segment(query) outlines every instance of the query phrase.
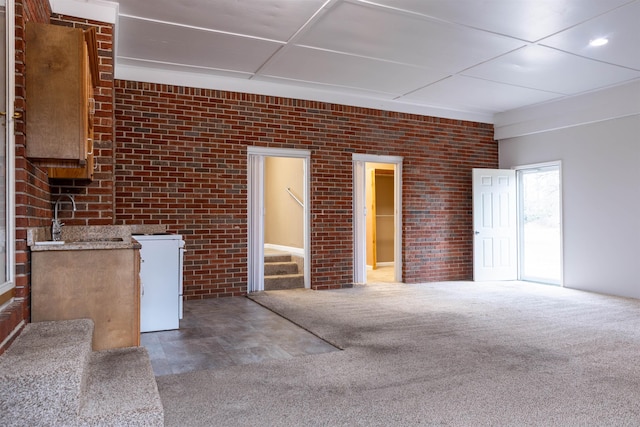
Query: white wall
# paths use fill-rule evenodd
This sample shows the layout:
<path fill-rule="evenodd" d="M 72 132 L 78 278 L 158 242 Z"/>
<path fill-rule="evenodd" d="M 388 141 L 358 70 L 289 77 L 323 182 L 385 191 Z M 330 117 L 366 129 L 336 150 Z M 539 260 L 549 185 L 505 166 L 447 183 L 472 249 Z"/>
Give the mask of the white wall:
<path fill-rule="evenodd" d="M 293 248 L 304 249 L 304 210 L 287 191 L 288 187 L 297 198 L 304 204 L 304 160 L 299 158 L 273 157 L 266 157 L 264 168 L 265 183 L 264 196 L 265 209 L 264 222 L 264 243 Z"/>
<path fill-rule="evenodd" d="M 499 141 L 499 162 L 501 168 L 559 160 L 562 164 L 564 253 L 564 286 L 602 293 L 640 298 L 640 114 L 629 116 L 511 138 Z"/>
<path fill-rule="evenodd" d="M 640 114 L 640 78 L 627 83 L 592 92 L 582 94 L 557 100 L 496 114 L 494 124 L 496 141 L 515 137 L 565 128 Z"/>

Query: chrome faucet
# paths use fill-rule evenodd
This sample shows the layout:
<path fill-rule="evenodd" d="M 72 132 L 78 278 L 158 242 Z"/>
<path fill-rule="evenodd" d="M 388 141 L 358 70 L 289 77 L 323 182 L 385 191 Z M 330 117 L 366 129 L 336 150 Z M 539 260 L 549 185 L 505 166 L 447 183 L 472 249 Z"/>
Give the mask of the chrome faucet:
<path fill-rule="evenodd" d="M 62 197 L 65 196 L 69 198 L 72 204 L 72 211 L 75 212 L 76 210 L 76 204 L 73 196 L 68 194 L 63 194 L 56 200 L 54 210 L 54 217 L 52 227 L 52 238 L 54 241 L 58 241 L 61 239 L 62 227 L 65 223 L 61 223 L 58 219 L 58 214 L 59 206 L 62 202 Z M 72 218 L 75 216 L 72 212 Z"/>

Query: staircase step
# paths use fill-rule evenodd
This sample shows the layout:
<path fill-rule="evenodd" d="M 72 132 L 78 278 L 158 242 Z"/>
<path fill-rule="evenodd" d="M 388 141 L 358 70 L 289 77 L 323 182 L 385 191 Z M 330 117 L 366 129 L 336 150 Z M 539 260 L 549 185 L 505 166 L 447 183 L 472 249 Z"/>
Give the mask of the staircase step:
<path fill-rule="evenodd" d="M 118 426 L 132 425 L 164 426 L 164 412 L 147 352 L 143 347 L 122 348 L 92 353 L 93 320 L 88 319 L 29 323 L 0 358 L 0 425 L 5 426 Z"/>
<path fill-rule="evenodd" d="M 304 274 L 291 274 L 289 275 L 282 275 L 264 276 L 264 290 L 278 290 L 291 289 L 304 288 Z"/>
<path fill-rule="evenodd" d="M 93 321 L 89 319 L 48 322 L 39 322 L 27 324 L 22 332 L 10 347 L 0 358 L 0 410 L 3 426 L 39 426 L 67 425 L 77 413 L 86 379 L 84 372 L 89 363 L 92 347 Z"/>
<path fill-rule="evenodd" d="M 267 276 L 279 275 L 294 274 L 298 274 L 298 264 L 294 262 L 273 262 L 269 263 L 265 263 L 264 270 L 264 275 Z"/>
<path fill-rule="evenodd" d="M 144 347 L 131 347 L 94 352 L 91 356 L 89 367 L 86 394 L 79 416 L 79 425 L 90 426 L 142 425 L 149 426 L 164 426 L 164 414 L 155 379 L 147 351 Z"/>
<path fill-rule="evenodd" d="M 290 262 L 291 262 L 291 255 L 287 254 L 284 254 L 280 255 L 265 255 L 264 258 L 264 262 L 265 264 L 269 263 Z"/>

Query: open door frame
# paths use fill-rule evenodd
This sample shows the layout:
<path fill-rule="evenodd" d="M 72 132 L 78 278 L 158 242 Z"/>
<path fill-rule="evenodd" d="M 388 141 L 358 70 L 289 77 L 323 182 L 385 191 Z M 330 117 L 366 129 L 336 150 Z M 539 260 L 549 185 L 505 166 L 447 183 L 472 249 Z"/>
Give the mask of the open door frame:
<path fill-rule="evenodd" d="M 353 188 L 354 236 L 354 283 L 366 283 L 366 217 L 367 213 L 366 204 L 366 163 L 386 163 L 395 165 L 394 182 L 394 214 L 395 218 L 394 225 L 395 230 L 394 241 L 394 279 L 397 283 L 402 281 L 402 166 L 403 158 L 396 156 L 384 156 L 353 153 L 352 157 L 353 165 Z"/>
<path fill-rule="evenodd" d="M 563 205 L 562 162 L 561 160 L 516 166 L 511 169 L 516 170 L 516 181 L 518 188 L 518 247 L 519 251 L 518 258 L 518 280 L 531 281 L 555 285 L 564 286 L 564 253 L 563 244 L 564 240 L 563 235 Z M 524 249 L 524 195 L 522 189 L 522 173 L 532 170 L 543 170 L 548 168 L 556 169 L 558 173 L 558 192 L 559 214 L 559 226 L 560 230 L 559 243 L 559 276 L 557 279 L 529 277 L 525 275 L 524 269 L 524 265 L 526 253 Z"/>
<path fill-rule="evenodd" d="M 303 236 L 304 252 L 304 284 L 306 289 L 310 288 L 311 279 L 310 274 L 310 196 L 310 150 L 272 148 L 249 146 L 247 150 L 247 174 L 248 187 L 247 191 L 248 201 L 248 225 L 247 229 L 248 237 L 248 252 L 247 263 L 248 273 L 247 292 L 256 292 L 264 290 L 264 184 L 264 158 L 272 157 L 299 158 L 303 160 L 304 168 L 304 179 L 303 200 L 304 204 L 303 221 L 304 232 Z"/>
<path fill-rule="evenodd" d="M 473 200 L 474 246 L 473 255 L 474 281 L 491 280 L 529 280 L 533 278 L 523 277 L 522 265 L 523 261 L 522 241 L 523 211 L 521 185 L 521 172 L 532 169 L 557 168 L 559 175 L 559 181 L 560 257 L 560 276 L 558 281 L 546 280 L 540 282 L 564 286 L 564 265 L 562 209 L 562 161 L 557 161 L 516 166 L 511 169 L 473 169 Z M 501 189 L 496 190 L 493 185 L 499 178 L 504 182 L 509 182 L 509 190 Z M 483 177 L 486 181 L 486 185 L 482 185 Z M 489 221 L 482 220 L 485 215 Z"/>
<path fill-rule="evenodd" d="M 371 201 L 372 199 L 371 208 L 371 213 L 370 211 L 371 219 L 372 241 L 373 246 L 372 251 L 372 268 L 374 271 L 377 267 L 377 224 L 376 220 L 377 216 L 377 209 L 376 202 L 377 204 L 376 193 L 376 170 L 372 168 L 371 173 Z"/>

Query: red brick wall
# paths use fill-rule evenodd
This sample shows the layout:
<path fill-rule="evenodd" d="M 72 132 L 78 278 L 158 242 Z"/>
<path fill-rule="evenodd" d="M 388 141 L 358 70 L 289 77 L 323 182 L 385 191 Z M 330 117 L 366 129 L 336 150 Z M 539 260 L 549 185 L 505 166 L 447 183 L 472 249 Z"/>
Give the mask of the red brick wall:
<path fill-rule="evenodd" d="M 24 17 L 24 21 L 48 23 L 51 13 L 51 8 L 48 0 L 47 1 L 37 0 L 15 0 L 16 7 L 22 9 L 23 13 L 17 14 L 15 15 Z"/>
<path fill-rule="evenodd" d="M 23 322 L 28 322 L 30 318 L 30 293 L 29 282 L 30 266 L 29 253 L 26 243 L 26 228 L 49 225 L 51 216 L 50 199 L 50 191 L 45 171 L 35 166 L 25 158 L 25 124 L 24 120 L 25 106 L 25 53 L 24 32 L 25 22 L 48 22 L 50 12 L 49 3 L 37 0 L 15 0 L 15 61 L 16 65 L 15 82 L 15 110 L 24 116 L 15 120 L 15 133 L 16 225 L 16 258 L 15 301 L 0 312 L 0 343 L 17 332 Z M 0 355 L 11 342 L 6 342 L 4 346 L 0 345 Z"/>
<path fill-rule="evenodd" d="M 185 235 L 188 250 L 185 261 L 185 296 L 190 299 L 244 294 L 247 282 L 247 172 L 246 147 L 252 145 L 269 147 L 306 149 L 311 151 L 311 278 L 313 289 L 323 289 L 351 286 L 353 270 L 352 187 L 352 153 L 403 156 L 403 280 L 408 283 L 427 281 L 472 279 L 472 222 L 471 169 L 475 167 L 498 167 L 498 153 L 491 125 L 282 98 L 125 81 L 115 81 L 116 155 L 116 221 L 126 223 L 166 224 L 170 230 Z"/>
<path fill-rule="evenodd" d="M 51 181 L 53 202 L 63 193 L 73 194 L 78 208 L 72 220 L 65 212 L 64 221 L 66 225 L 110 225 L 114 223 L 114 156 L 113 141 L 114 137 L 113 116 L 113 28 L 111 24 L 55 14 L 51 18 L 51 24 L 87 29 L 94 26 L 97 30 L 97 35 L 100 79 L 94 90 L 94 98 L 96 102 L 96 112 L 94 118 L 94 155 L 95 163 L 94 180 L 90 182 L 83 180 L 59 180 Z"/>

